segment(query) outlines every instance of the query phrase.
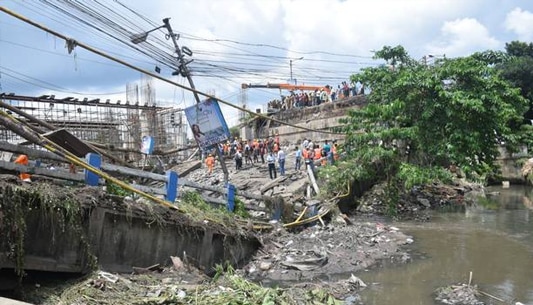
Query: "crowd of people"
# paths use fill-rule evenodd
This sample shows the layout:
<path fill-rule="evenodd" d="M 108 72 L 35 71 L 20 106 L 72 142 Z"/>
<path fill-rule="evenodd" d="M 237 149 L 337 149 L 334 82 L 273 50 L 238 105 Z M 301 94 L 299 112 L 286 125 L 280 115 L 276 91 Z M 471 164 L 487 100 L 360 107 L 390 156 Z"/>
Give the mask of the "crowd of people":
<path fill-rule="evenodd" d="M 296 90 L 298 91 L 290 91 L 289 96 L 282 96 L 281 100 L 277 99 L 273 100 L 268 103 L 268 109 L 282 110 L 320 105 L 324 103 L 333 102 L 349 97 L 364 94 L 364 86 L 357 83 L 349 83 L 344 81 L 336 87 L 338 88 L 327 85 L 323 88 L 312 91 Z"/>
<path fill-rule="evenodd" d="M 227 141 L 219 146 L 220 151 L 225 158 L 232 158 L 235 162 L 235 170 L 239 171 L 243 169 L 243 164 L 251 166 L 258 164 L 267 164 L 269 171 L 269 178 L 276 179 L 278 174 L 284 177 L 287 168 L 286 161 L 288 153 L 283 148 L 280 143 L 279 135 L 262 139 L 245 140 L 236 138 L 232 141 Z M 316 163 L 324 166 L 328 164 L 332 164 L 339 158 L 337 142 L 324 141 L 322 144 L 315 143 L 310 139 L 304 139 L 300 144 L 288 145 L 288 147 L 294 147 L 294 164 L 291 166 L 295 171 L 306 170 L 309 165 L 313 171 Z M 215 162 L 213 154 L 209 154 L 205 160 L 208 174 L 212 173 Z"/>

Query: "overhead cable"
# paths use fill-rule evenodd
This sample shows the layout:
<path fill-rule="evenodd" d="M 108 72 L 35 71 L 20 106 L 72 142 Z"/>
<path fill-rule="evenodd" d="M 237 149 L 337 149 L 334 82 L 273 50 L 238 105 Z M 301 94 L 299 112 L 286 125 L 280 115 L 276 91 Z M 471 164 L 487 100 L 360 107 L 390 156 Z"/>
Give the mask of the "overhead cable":
<path fill-rule="evenodd" d="M 94 53 L 103 57 L 121 64 L 132 69 L 183 89 L 208 98 L 216 100 L 223 104 L 241 111 L 248 113 L 253 116 L 260 117 L 277 123 L 295 128 L 313 132 L 332 134 L 344 134 L 342 133 L 325 130 L 319 130 L 293 124 L 269 117 L 265 115 L 251 111 L 242 107 L 237 106 L 229 102 L 206 93 L 183 85 L 148 71 L 135 66 L 122 60 L 107 54 L 84 43 L 76 41 L 77 46 Z M 72 41 L 74 40 L 60 33 L 50 29 L 27 18 L 4 7 L 0 7 L 0 11 L 1 11 L 33 26 L 68 41 Z"/>

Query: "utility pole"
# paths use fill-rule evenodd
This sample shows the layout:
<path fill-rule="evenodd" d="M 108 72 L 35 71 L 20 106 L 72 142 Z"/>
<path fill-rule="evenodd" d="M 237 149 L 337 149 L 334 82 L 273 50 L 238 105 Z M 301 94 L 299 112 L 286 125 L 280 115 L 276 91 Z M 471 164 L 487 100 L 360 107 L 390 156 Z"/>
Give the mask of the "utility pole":
<path fill-rule="evenodd" d="M 291 82 L 295 84 L 293 80 L 292 65 L 293 60 L 291 58 L 290 60 L 290 78 Z"/>
<path fill-rule="evenodd" d="M 292 82 L 295 86 L 297 84 L 297 80 L 293 79 L 293 68 L 292 70 L 293 65 L 293 61 L 301 60 L 304 58 L 302 57 L 295 59 L 290 59 L 290 78 L 291 84 Z"/>
<path fill-rule="evenodd" d="M 180 64 L 179 68 L 178 73 L 187 78 L 190 86 L 193 90 L 196 89 L 193 81 L 191 75 L 187 66 L 193 60 L 186 61 L 180 48 L 177 42 L 176 33 L 175 35 L 169 22 L 170 17 L 163 19 L 164 25 L 168 32 L 171 38 L 175 48 L 177 54 L 177 58 Z M 229 178 L 229 173 L 222 154 L 220 151 L 218 144 L 216 146 L 216 153 L 221 165 L 224 175 L 224 181 L 227 185 Z M 201 103 L 199 96 L 194 90 L 193 94 L 197 103 Z M 191 53 L 187 55 L 193 54 L 189 49 L 184 49 Z"/>

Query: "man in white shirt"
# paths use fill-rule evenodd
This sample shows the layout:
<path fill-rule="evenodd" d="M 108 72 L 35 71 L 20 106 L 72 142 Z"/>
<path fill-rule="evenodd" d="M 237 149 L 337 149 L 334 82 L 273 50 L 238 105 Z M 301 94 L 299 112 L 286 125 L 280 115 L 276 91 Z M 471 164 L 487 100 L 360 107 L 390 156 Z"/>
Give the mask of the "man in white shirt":
<path fill-rule="evenodd" d="M 238 170 L 242 169 L 242 152 L 241 154 L 240 150 L 237 150 L 234 157 L 236 164 L 236 170 Z"/>
<path fill-rule="evenodd" d="M 269 152 L 266 159 L 268 166 L 270 178 L 273 179 L 277 178 L 277 175 L 275 165 L 275 158 L 272 152 Z"/>

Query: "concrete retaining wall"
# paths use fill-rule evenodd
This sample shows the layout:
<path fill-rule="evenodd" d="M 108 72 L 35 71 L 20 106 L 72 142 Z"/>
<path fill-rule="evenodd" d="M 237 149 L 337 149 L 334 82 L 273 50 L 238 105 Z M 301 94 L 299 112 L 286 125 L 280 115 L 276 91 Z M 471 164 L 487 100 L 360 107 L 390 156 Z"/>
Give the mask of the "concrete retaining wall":
<path fill-rule="evenodd" d="M 146 267 L 156 264 L 171 265 L 170 255 L 183 258 L 185 254 L 189 263 L 209 273 L 213 272 L 214 265 L 228 262 L 235 266 L 245 263 L 259 247 L 259 242 L 254 238 L 237 235 L 225 235 L 212 231 L 207 224 L 207 230 L 187 223 L 180 224 L 168 222 L 161 226 L 152 219 L 120 213 L 112 209 L 101 207 L 94 207 L 86 210 L 87 213 L 79 232 L 63 231 L 57 220 L 49 217 L 43 211 L 33 210 L 26 215 L 27 231 L 25 242 L 24 270 L 33 270 L 63 272 L 86 272 L 90 266 L 86 252 L 88 243 L 92 253 L 97 257 L 99 268 L 111 272 L 131 272 L 133 267 Z M 16 268 L 9 250 L 5 246 L 0 253 L 0 268 Z"/>
<path fill-rule="evenodd" d="M 234 265 L 238 265 L 246 261 L 259 247 L 258 241 L 254 239 L 241 239 L 241 237 L 218 234 L 209 229 L 204 230 L 200 228 L 186 225 L 168 224 L 160 226 L 151 219 L 136 218 L 128 219 L 127 215 L 116 213 L 108 210 L 100 209 L 91 214 L 91 236 L 92 244 L 96 245 L 94 251 L 98 257 L 98 262 L 102 269 L 114 272 L 131 272 L 131 266 L 146 267 L 156 264 L 167 265 L 171 263 L 170 256 L 187 257 L 188 262 L 202 269 L 207 273 L 212 272 L 215 265 L 223 263 L 227 261 Z"/>

